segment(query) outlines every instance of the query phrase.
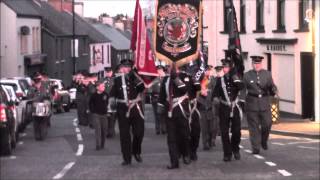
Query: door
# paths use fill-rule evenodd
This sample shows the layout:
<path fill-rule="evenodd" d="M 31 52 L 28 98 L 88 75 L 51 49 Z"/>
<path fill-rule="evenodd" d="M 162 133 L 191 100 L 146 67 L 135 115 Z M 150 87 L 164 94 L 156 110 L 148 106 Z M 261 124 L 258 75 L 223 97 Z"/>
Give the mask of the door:
<path fill-rule="evenodd" d="M 314 118 L 314 58 L 312 53 L 310 52 L 301 52 L 300 56 L 301 62 L 301 92 L 302 98 L 301 96 L 302 102 L 302 117 L 305 118 Z"/>

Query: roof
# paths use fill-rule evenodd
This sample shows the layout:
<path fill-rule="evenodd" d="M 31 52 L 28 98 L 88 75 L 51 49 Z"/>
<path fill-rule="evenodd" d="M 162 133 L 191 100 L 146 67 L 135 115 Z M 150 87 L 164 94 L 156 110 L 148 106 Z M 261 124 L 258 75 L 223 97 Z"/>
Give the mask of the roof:
<path fill-rule="evenodd" d="M 72 27 L 73 18 L 71 13 L 65 11 L 63 12 L 57 11 L 56 9 L 46 2 L 42 1 L 37 1 L 37 3 L 33 2 L 34 1 L 29 1 L 32 5 L 39 13 L 43 18 L 43 24 L 46 29 L 56 35 L 65 35 L 70 36 L 73 34 Z M 91 43 L 97 43 L 112 42 L 102 34 L 95 29 L 94 27 L 79 16 L 75 14 L 75 32 L 76 36 L 82 35 L 83 36 L 89 36 Z"/>
<path fill-rule="evenodd" d="M 93 24 L 94 27 L 106 37 L 111 40 L 111 46 L 116 49 L 119 50 L 126 50 L 130 49 L 130 40 L 127 38 L 121 33 L 116 29 L 109 25 L 105 24 Z"/>
<path fill-rule="evenodd" d="M 117 32 L 118 31 L 128 39 L 131 40 L 132 32 L 129 30 L 125 30 L 123 31 L 117 28 Z"/>
<path fill-rule="evenodd" d="M 17 14 L 17 16 L 36 18 L 41 18 L 41 16 L 37 10 L 35 10 L 33 6 L 29 3 L 31 1 L 23 0 L 2 0 L 5 4 Z"/>

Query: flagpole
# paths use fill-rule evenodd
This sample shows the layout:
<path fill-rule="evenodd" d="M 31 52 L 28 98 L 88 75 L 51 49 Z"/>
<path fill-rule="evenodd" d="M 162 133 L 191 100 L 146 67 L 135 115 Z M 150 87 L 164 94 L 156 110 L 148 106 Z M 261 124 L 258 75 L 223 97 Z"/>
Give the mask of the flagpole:
<path fill-rule="evenodd" d="M 73 74 L 77 73 L 76 72 L 76 64 L 75 49 L 75 7 L 74 9 L 75 4 L 74 0 L 72 0 L 72 37 L 73 41 L 72 46 L 72 52 L 73 68 Z"/>

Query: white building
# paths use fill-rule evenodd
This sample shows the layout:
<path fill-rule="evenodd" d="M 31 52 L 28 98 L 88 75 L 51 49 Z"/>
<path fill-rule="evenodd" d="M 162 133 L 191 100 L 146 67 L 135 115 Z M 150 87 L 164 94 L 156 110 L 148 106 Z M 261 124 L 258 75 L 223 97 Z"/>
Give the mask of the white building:
<path fill-rule="evenodd" d="M 0 2 L 1 24 L 0 33 L 1 37 L 0 50 L 0 76 L 3 77 L 24 76 L 25 75 L 41 69 L 43 65 L 44 61 L 44 55 L 41 54 L 41 17 L 29 4 L 24 1 L 13 1 L 5 0 Z"/>
<path fill-rule="evenodd" d="M 319 103 L 319 100 L 315 100 L 315 96 L 319 99 L 319 92 L 315 93 L 319 88 L 315 89 L 315 84 L 319 87 L 319 78 L 317 82 L 315 74 L 319 75 L 319 64 L 316 66 L 313 56 L 314 51 L 319 58 L 319 54 L 312 47 L 312 42 L 315 43 L 315 33 L 312 33 L 312 29 L 319 28 L 319 1 L 314 0 L 233 0 L 237 16 L 243 54 L 245 62 L 246 71 L 251 69 L 251 63 L 250 56 L 255 55 L 259 55 L 264 56 L 264 64 L 265 68 L 271 71 L 275 82 L 279 89 L 280 103 L 280 111 L 306 118 L 313 118 L 314 114 L 315 104 Z M 228 38 L 226 22 L 226 7 L 229 3 L 229 0 L 219 0 L 215 1 L 209 0 L 204 0 L 204 26 L 209 26 L 204 31 L 204 40 L 208 41 L 209 53 L 209 64 L 215 65 L 220 63 L 220 59 L 225 58 L 225 51 L 228 46 Z M 318 19 L 312 28 L 312 23 L 307 22 L 306 12 L 312 11 L 317 13 L 316 18 Z"/>

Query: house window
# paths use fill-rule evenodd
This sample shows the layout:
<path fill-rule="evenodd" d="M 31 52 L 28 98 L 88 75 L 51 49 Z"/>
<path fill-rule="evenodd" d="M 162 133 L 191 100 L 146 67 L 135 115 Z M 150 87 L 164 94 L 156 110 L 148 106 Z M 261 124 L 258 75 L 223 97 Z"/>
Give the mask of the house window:
<path fill-rule="evenodd" d="M 228 15 L 228 13 L 231 3 L 230 5 L 230 0 L 223 0 L 223 4 L 224 10 L 223 9 L 224 23 L 224 31 L 225 33 L 229 31 L 228 22 L 228 17 L 227 19 Z"/>
<path fill-rule="evenodd" d="M 247 0 L 240 0 L 240 32 L 245 33 L 246 31 L 246 3 L 245 1 Z"/>
<path fill-rule="evenodd" d="M 37 36 L 36 32 L 36 28 L 34 27 L 32 27 L 32 49 L 33 53 L 37 51 L 36 44 L 36 36 Z"/>
<path fill-rule="evenodd" d="M 21 41 L 20 44 L 21 48 L 20 46 L 21 54 L 27 54 L 28 52 L 28 36 L 26 35 L 22 35 L 21 33 L 20 40 Z"/>
<path fill-rule="evenodd" d="M 264 0 L 256 0 L 256 31 L 264 32 Z"/>
<path fill-rule="evenodd" d="M 305 21 L 306 16 L 306 12 L 307 10 L 312 8 L 312 1 L 310 0 L 299 0 L 299 28 L 300 30 L 304 30 L 308 31 L 309 30 L 308 23 L 309 22 Z"/>
<path fill-rule="evenodd" d="M 278 0 L 277 3 L 277 29 L 280 30 L 285 30 L 285 0 Z"/>
<path fill-rule="evenodd" d="M 41 52 L 41 47 L 40 49 L 41 44 L 41 40 L 40 36 L 41 38 L 40 29 L 38 26 L 36 29 L 36 44 L 37 50 L 36 48 L 37 52 Z"/>

